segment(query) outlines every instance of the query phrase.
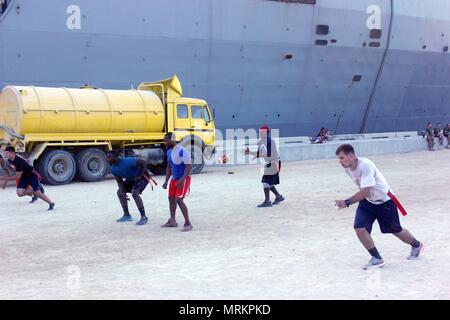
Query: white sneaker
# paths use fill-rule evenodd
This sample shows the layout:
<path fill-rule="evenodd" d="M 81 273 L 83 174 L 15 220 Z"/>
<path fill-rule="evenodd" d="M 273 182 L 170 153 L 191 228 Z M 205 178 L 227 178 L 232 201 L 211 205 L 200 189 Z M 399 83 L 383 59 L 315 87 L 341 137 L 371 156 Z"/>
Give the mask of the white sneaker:
<path fill-rule="evenodd" d="M 384 266 L 384 261 L 381 259 L 377 259 L 379 258 L 372 257 L 370 261 L 368 263 L 363 269 L 366 270 L 372 270 L 378 268 L 380 268 Z"/>
<path fill-rule="evenodd" d="M 423 243 L 420 243 L 420 246 L 415 248 L 416 247 L 412 247 L 410 255 L 406 258 L 409 260 L 414 260 L 418 259 L 420 255 L 424 249 L 424 247 Z"/>

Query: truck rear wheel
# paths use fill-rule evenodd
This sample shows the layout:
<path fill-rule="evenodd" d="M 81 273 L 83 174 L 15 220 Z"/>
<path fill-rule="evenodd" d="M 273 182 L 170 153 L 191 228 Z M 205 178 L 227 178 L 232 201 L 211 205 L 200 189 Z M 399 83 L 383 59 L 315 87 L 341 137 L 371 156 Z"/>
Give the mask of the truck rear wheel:
<path fill-rule="evenodd" d="M 54 150 L 50 151 L 47 151 L 42 157 L 39 162 L 39 171 L 42 177 L 43 182 L 48 184 L 55 185 L 61 185 L 70 183 L 73 179 L 75 175 L 76 171 L 76 165 L 75 160 L 71 153 L 63 150 Z"/>
<path fill-rule="evenodd" d="M 76 171 L 78 176 L 82 181 L 87 182 L 93 182 L 102 181 L 108 172 L 108 164 L 106 154 L 102 150 L 95 148 L 89 148 L 91 149 L 80 150 L 75 156 L 77 167 Z"/>

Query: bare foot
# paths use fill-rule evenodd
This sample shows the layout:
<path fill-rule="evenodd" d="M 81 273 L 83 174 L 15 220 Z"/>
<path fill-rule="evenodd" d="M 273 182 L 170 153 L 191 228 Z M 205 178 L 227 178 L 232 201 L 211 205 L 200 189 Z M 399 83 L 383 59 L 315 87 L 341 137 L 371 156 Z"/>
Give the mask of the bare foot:
<path fill-rule="evenodd" d="M 194 228 L 193 227 L 190 223 L 189 225 L 185 225 L 182 229 L 181 231 L 184 232 L 190 231 Z"/>
<path fill-rule="evenodd" d="M 171 228 L 178 227 L 178 223 L 177 225 L 176 221 L 173 221 L 169 220 L 169 221 L 162 225 L 161 227 L 166 228 Z"/>

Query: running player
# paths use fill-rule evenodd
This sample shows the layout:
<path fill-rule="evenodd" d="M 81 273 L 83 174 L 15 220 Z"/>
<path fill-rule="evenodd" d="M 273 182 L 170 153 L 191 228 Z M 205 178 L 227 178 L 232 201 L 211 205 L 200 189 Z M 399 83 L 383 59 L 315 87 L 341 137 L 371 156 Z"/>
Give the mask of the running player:
<path fill-rule="evenodd" d="M 151 175 L 147 171 L 147 164 L 145 160 L 132 157 L 119 157 L 118 153 L 114 151 L 108 152 L 108 161 L 111 167 L 111 171 L 118 185 L 117 195 L 121 204 L 124 213 L 122 217 L 116 220 L 118 222 L 127 222 L 132 221 L 132 217 L 129 212 L 128 203 L 129 199 L 126 193 L 131 193 L 140 213 L 141 217 L 137 224 L 138 225 L 145 225 L 148 221 L 145 211 L 143 200 L 140 196 L 147 186 Z"/>
<path fill-rule="evenodd" d="M 16 187 L 19 183 L 20 179 L 20 174 L 16 173 L 13 167 L 9 165 L 8 159 L 3 158 L 1 154 L 0 156 L 0 167 L 3 175 L 0 177 L 1 185 L 1 189 L 5 189 L 8 182 L 11 181 L 16 181 Z M 33 203 L 37 201 L 38 197 L 33 194 L 33 190 L 31 186 L 29 185 L 26 187 L 27 191 L 27 195 L 31 194 L 32 200 L 28 203 Z M 40 185 L 40 189 L 42 193 L 46 193 L 45 192 L 41 182 Z M 40 180 L 40 175 L 38 174 L 39 182 Z"/>
<path fill-rule="evenodd" d="M 26 160 L 15 153 L 15 149 L 11 146 L 5 149 L 7 158 L 11 167 L 13 167 L 17 175 L 16 177 L 9 177 L 8 180 L 14 179 L 18 178 L 17 187 L 17 195 L 20 197 L 29 196 L 33 197 L 31 202 L 37 201 L 37 198 L 41 199 L 49 204 L 48 210 L 54 210 L 55 205 L 43 192 L 43 188 L 40 182 L 39 176 L 32 166 Z"/>
<path fill-rule="evenodd" d="M 188 209 L 183 199 L 189 194 L 191 180 L 192 162 L 189 152 L 182 146 L 176 143 L 176 136 L 172 133 L 167 133 L 164 138 L 164 143 L 167 150 L 167 157 L 168 163 L 166 173 L 166 180 L 162 187 L 165 189 L 169 186 L 168 196 L 170 208 L 170 219 L 161 227 L 177 227 L 178 225 L 175 218 L 177 206 L 180 208 L 185 220 L 184 226 L 181 231 L 185 232 L 194 229 L 189 219 Z"/>
<path fill-rule="evenodd" d="M 391 190 L 385 179 L 373 162 L 365 158 L 357 158 L 353 147 L 348 144 L 344 144 L 337 149 L 336 154 L 342 166 L 350 177 L 361 190 L 353 196 L 345 200 L 336 200 L 336 206 L 340 209 L 345 208 L 355 203 L 359 202 L 355 217 L 354 226 L 357 235 L 362 244 L 368 251 L 372 257 L 364 269 L 372 269 L 382 267 L 384 262 L 375 245 L 371 235 L 372 225 L 376 219 L 379 224 L 382 234 L 389 233 L 393 234 L 398 238 L 411 246 L 411 252 L 408 259 L 417 259 L 421 253 L 424 247 L 422 243 L 415 239 L 409 231 L 401 227 L 398 214 L 397 207 L 393 200 L 395 197 L 392 195 Z"/>

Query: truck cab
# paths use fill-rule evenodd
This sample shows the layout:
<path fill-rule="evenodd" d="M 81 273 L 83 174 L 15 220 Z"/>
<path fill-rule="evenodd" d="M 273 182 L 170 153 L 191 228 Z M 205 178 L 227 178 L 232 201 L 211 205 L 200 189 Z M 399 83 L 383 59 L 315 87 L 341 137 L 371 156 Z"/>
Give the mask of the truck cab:
<path fill-rule="evenodd" d="M 215 136 L 215 128 L 212 116 L 212 113 L 206 101 L 187 98 L 178 98 L 170 106 L 173 110 L 174 117 L 172 117 L 174 132 L 179 140 L 188 135 L 194 135 L 198 137 L 203 141 L 205 145 L 209 145 L 214 144 Z"/>

